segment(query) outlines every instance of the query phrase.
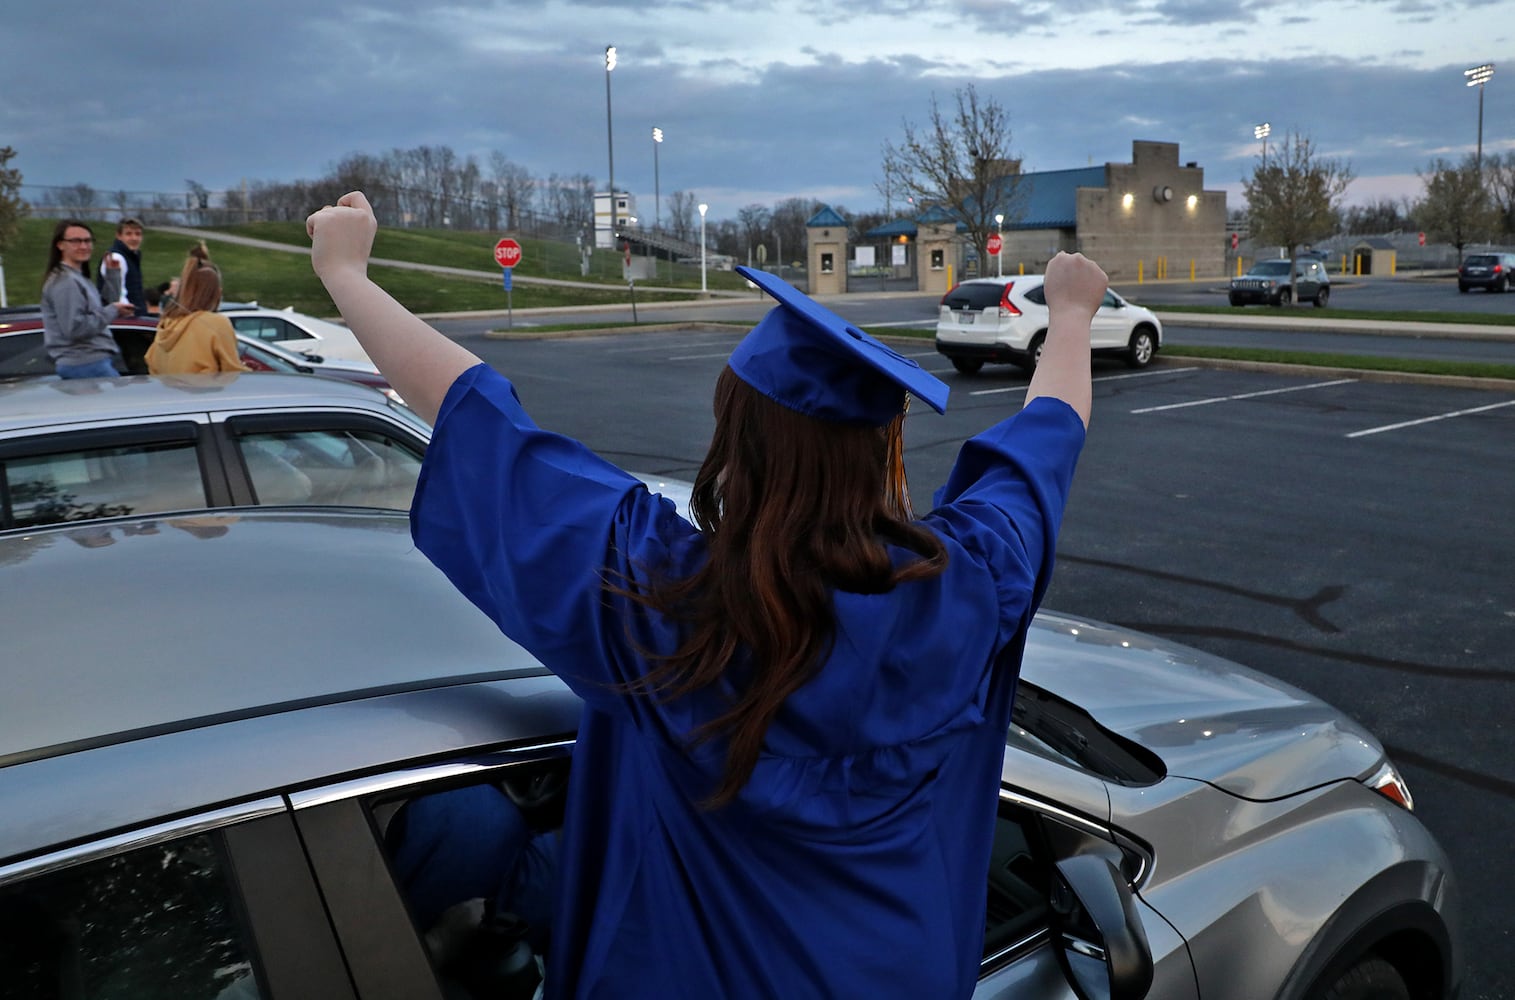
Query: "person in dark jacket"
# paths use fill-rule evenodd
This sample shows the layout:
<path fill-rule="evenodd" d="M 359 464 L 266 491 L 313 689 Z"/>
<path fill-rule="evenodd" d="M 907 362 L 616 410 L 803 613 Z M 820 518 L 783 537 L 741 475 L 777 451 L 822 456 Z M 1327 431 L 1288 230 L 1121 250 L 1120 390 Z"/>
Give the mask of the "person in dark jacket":
<path fill-rule="evenodd" d="M 97 281 L 97 287 L 105 297 L 108 269 L 119 268 L 119 284 L 115 300 L 131 305 L 136 316 L 145 316 L 149 314 L 143 280 L 141 247 L 144 236 L 143 226 L 140 220 L 130 217 L 121 219 L 116 228 L 116 238 L 101 261 Z"/>

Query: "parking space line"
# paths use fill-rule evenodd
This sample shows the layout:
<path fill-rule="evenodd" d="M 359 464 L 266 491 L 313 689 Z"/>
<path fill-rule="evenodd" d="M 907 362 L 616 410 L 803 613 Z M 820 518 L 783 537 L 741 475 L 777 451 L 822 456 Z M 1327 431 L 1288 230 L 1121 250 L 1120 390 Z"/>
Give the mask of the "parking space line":
<path fill-rule="evenodd" d="M 1098 377 L 1091 380 L 1094 382 L 1099 382 L 1194 371 L 1198 369 L 1193 367 L 1183 367 L 1181 368 L 1166 368 Z M 1005 387 L 972 391 L 970 395 L 975 396 L 1004 393 L 1025 390 L 1026 384 Z"/>
<path fill-rule="evenodd" d="M 1467 415 L 1479 413 L 1515 405 L 1515 400 L 1509 400 L 1504 402 L 1444 413 L 1407 421 L 1366 429 L 1344 435 L 1348 438 L 1355 438 L 1369 435 Z"/>
<path fill-rule="evenodd" d="M 1356 379 L 1339 379 L 1324 382 L 1218 397 L 1214 397 L 1171 404 L 1134 409 L 1129 412 L 1133 414 L 1148 413 L 1259 397 L 1326 387 L 1356 382 Z"/>
<path fill-rule="evenodd" d="M 719 352 L 691 355 L 671 356 L 666 360 L 671 361 L 697 360 L 714 358 L 727 357 L 730 355 L 731 351 L 723 351 Z"/>
<path fill-rule="evenodd" d="M 634 347 L 614 348 L 601 352 L 607 354 L 631 353 L 666 350 L 670 347 L 670 343 L 664 342 L 657 345 L 646 345 Z M 688 347 L 714 347 L 726 341 L 713 341 L 706 343 L 681 343 L 677 346 Z M 677 339 L 668 336 L 665 341 Z M 571 339 L 563 342 L 572 343 Z"/>

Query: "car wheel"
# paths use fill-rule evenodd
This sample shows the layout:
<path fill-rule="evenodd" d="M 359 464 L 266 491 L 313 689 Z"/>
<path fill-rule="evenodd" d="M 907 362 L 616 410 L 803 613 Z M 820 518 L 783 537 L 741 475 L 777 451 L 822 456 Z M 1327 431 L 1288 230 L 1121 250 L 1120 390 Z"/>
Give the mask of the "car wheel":
<path fill-rule="evenodd" d="M 1508 291 L 1508 278 L 1501 278 L 1491 289 L 1491 291 L 1502 294 Z"/>
<path fill-rule="evenodd" d="M 1025 355 L 1016 362 L 1020 367 L 1029 372 L 1035 371 L 1041 359 L 1045 337 L 1044 333 L 1038 332 L 1032 339 L 1028 345 Z"/>
<path fill-rule="evenodd" d="M 1326 990 L 1317 995 L 1317 1000 L 1411 1000 L 1411 995 L 1403 978 L 1393 965 L 1382 958 L 1375 956 L 1363 960 L 1351 968 Z"/>
<path fill-rule="evenodd" d="M 1146 327 L 1139 327 L 1132 333 L 1129 343 L 1126 360 L 1129 367 L 1136 368 L 1144 368 L 1151 362 L 1155 351 L 1155 342 L 1151 330 Z"/>
<path fill-rule="evenodd" d="M 1236 295 L 1232 294 L 1229 298 L 1230 305 L 1234 307 L 1242 307 L 1244 304 L 1242 300 Z"/>
<path fill-rule="evenodd" d="M 1289 307 L 1292 303 L 1292 291 L 1289 289 L 1282 289 L 1278 294 L 1277 298 L 1274 304 L 1277 307 Z"/>
<path fill-rule="evenodd" d="M 1325 308 L 1329 302 L 1330 296 L 1330 291 L 1329 287 L 1322 287 L 1314 298 L 1313 303 L 1316 308 Z"/>
<path fill-rule="evenodd" d="M 952 358 L 951 362 L 956 371 L 965 375 L 974 375 L 980 371 L 983 365 L 982 361 L 959 358 Z"/>
<path fill-rule="evenodd" d="M 1459 283 L 1458 288 L 1459 293 L 1467 293 L 1469 290 L 1469 286 L 1465 284 Z"/>

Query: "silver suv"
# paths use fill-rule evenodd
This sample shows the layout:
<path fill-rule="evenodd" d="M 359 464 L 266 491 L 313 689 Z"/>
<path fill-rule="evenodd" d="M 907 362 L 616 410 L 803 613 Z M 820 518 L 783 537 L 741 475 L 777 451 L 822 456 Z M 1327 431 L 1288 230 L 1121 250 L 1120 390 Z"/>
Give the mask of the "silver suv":
<path fill-rule="evenodd" d="M 1264 304 L 1279 307 L 1291 304 L 1297 296 L 1300 301 L 1310 301 L 1318 308 L 1324 308 L 1328 304 L 1330 295 L 1330 279 L 1327 267 L 1320 259 L 1302 256 L 1298 260 L 1293 284 L 1289 280 L 1290 261 L 1286 259 L 1267 259 L 1258 261 L 1244 274 L 1231 280 L 1229 292 L 1230 305 L 1238 307 L 1253 304 Z"/>

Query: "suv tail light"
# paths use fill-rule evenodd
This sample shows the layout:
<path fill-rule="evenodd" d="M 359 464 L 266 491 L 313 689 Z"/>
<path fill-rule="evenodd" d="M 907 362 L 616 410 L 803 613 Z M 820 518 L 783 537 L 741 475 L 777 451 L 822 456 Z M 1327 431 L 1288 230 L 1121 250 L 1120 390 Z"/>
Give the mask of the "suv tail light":
<path fill-rule="evenodd" d="M 1023 315 L 1011 300 L 1010 293 L 1014 286 L 1014 282 L 1006 284 L 1003 289 L 999 308 L 999 318 L 1003 319 Z"/>
<path fill-rule="evenodd" d="M 1496 263 L 1492 269 L 1494 274 L 1500 274 L 1503 269 L 1503 265 Z"/>
<path fill-rule="evenodd" d="M 939 303 L 939 305 L 945 307 L 947 298 L 959 286 L 955 285 L 946 290 Z"/>

